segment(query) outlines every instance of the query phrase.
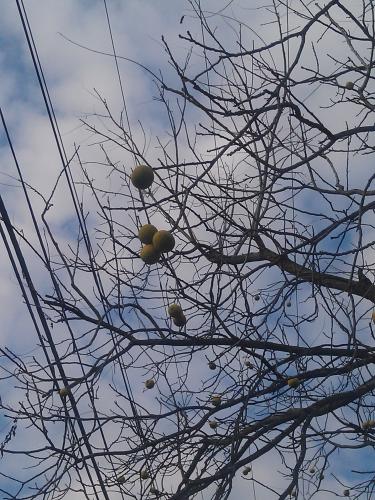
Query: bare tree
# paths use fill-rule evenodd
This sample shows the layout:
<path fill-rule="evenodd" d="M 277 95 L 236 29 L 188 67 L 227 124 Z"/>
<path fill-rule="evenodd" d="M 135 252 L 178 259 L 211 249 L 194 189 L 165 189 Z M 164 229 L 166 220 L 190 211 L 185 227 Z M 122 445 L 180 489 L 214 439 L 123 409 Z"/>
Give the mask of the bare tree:
<path fill-rule="evenodd" d="M 40 324 L 40 352 L 26 360 L 2 349 L 3 379 L 15 379 L 24 397 L 20 403 L 2 401 L 3 413 L 10 419 L 1 448 L 3 458 L 20 453 L 29 469 L 12 478 L 12 486 L 0 488 L 6 498 L 61 498 L 73 492 L 76 498 L 111 498 L 226 499 L 245 491 L 246 498 L 328 498 L 328 494 L 372 499 L 375 471 L 368 458 L 374 451 L 374 305 L 374 174 L 372 166 L 374 119 L 374 4 L 371 0 L 319 2 L 275 0 L 253 15 L 267 15 L 268 23 L 263 31 L 245 23 L 232 3 L 216 14 L 202 10 L 199 0 L 190 0 L 191 13 L 180 20 L 181 39 L 192 47 L 182 62 L 163 38 L 164 49 L 176 77 L 164 78 L 155 71 L 143 68 L 155 83 L 166 132 L 153 138 L 141 125 L 128 123 L 126 104 L 119 114 L 97 93 L 104 112 L 82 120 L 94 139 L 95 161 L 89 161 L 90 151 L 77 150 L 58 178 L 56 191 L 67 173 L 77 211 L 77 242 L 67 245 L 56 234 L 48 218 L 53 192 L 42 215 L 45 254 L 39 252 L 53 283 L 53 292 L 34 290 L 21 259 L 36 323 Z M 17 439 L 25 427 L 34 437 L 21 451 Z M 23 237 L 2 215 L 8 235 Z M 221 39 L 223 26 L 232 34 Z"/>

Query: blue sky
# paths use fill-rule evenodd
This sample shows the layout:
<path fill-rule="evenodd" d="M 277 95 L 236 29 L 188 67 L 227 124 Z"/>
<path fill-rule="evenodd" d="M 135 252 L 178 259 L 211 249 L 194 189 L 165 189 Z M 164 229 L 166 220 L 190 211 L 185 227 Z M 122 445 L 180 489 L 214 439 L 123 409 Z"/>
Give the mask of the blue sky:
<path fill-rule="evenodd" d="M 112 109 L 119 110 L 123 106 L 113 58 L 83 49 L 67 41 L 66 37 L 94 51 L 112 52 L 103 2 L 87 0 L 28 0 L 26 6 L 68 157 L 73 153 L 75 144 L 81 144 L 83 158 L 89 161 L 101 161 L 102 157 L 89 146 L 95 139 L 80 122 L 81 117 L 101 112 L 101 107 L 94 93 L 94 89 L 106 98 Z M 48 196 L 61 169 L 61 162 L 57 152 L 24 38 L 14 0 L 5 0 L 0 21 L 0 87 L 1 103 L 26 181 L 37 188 L 43 196 Z M 161 34 L 165 35 L 177 56 L 183 61 L 188 44 L 177 37 L 178 33 L 193 25 L 189 5 L 185 0 L 138 0 L 118 1 L 107 1 L 118 55 L 139 61 L 157 74 L 161 70 L 171 83 L 176 83 L 176 78 L 168 63 L 161 41 Z M 148 136 L 165 135 L 168 123 L 166 114 L 154 99 L 155 87 L 150 76 L 134 64 L 120 59 L 119 63 L 130 121 L 134 127 L 136 139 L 142 142 L 142 134 L 137 125 L 138 120 L 142 122 Z M 2 253 L 0 261 L 0 299 L 3 306 L 0 339 L 2 344 L 26 357 L 35 352 L 37 340 L 6 255 Z M 28 241 L 38 245 L 20 188 L 9 176 L 18 177 L 2 133 L 0 140 L 0 189 L 15 225 L 23 227 Z M 48 212 L 49 221 L 59 237 L 62 246 L 67 246 L 75 241 L 75 222 L 71 204 L 67 202 L 66 182 L 62 180 L 54 198 L 54 207 Z M 266 21 L 258 11 L 248 9 L 249 2 L 242 0 L 229 7 L 228 16 L 233 13 L 232 8 L 260 30 L 265 38 L 273 38 L 273 28 L 266 25 L 260 28 L 261 21 Z M 258 478 L 276 487 L 282 484 L 276 474 L 269 477 L 270 464 L 277 469 L 277 457 L 271 456 L 263 459 L 254 467 Z M 35 283 L 45 292 L 49 291 L 50 283 L 34 254 L 25 247 L 25 251 Z M 140 368 L 132 381 L 140 401 L 145 404 L 155 397 L 144 393 L 142 384 L 137 382 L 136 376 L 142 381 L 147 374 Z M 348 116 L 347 106 L 333 117 L 327 109 L 320 112 L 331 126 L 340 126 Z M 12 381 L 1 381 L 0 394 L 14 402 L 20 397 Z M 23 462 L 10 458 L 6 463 L 0 460 L 0 472 L 13 473 Z M 229 18 L 217 21 L 229 46 L 233 44 Z M 350 461 L 346 459 L 332 465 L 335 472 L 349 478 Z M 228 5 L 228 1 L 204 0 L 204 6 L 209 13 Z M 352 176 L 353 187 L 357 187 L 367 175 L 370 168 L 366 162 L 356 176 Z M 240 498 L 248 488 L 238 476 L 231 498 Z M 319 106 L 319 99 L 330 98 L 318 89 L 309 100 L 311 107 Z M 42 198 L 31 191 L 30 195 L 37 214 L 43 208 Z M 37 442 L 37 435 L 24 434 L 16 436 L 15 445 L 20 441 Z M 96 209 L 94 201 L 79 191 L 88 209 Z M 193 52 L 192 67 L 199 68 L 202 62 L 198 55 Z M 154 142 L 148 149 L 149 157 L 156 158 L 157 153 Z M 104 383 L 109 383 L 113 374 L 108 369 L 103 376 Z M 122 160 L 121 153 L 114 148 L 110 152 L 116 160 Z M 318 205 L 313 193 L 307 202 L 311 208 Z M 361 451 L 359 460 L 370 460 L 370 454 Z M 340 51 L 332 40 L 326 43 L 330 49 Z M 0 415 L 0 436 L 4 435 L 3 420 Z M 258 0 L 250 3 L 253 9 L 263 4 Z M 337 488 L 330 476 L 326 478 L 331 488 Z M 56 327 L 54 333 L 64 335 L 63 328 Z M 320 500 L 327 498 L 323 492 L 313 498 Z M 98 168 L 95 172 L 98 180 L 104 175 Z M 13 488 L 0 479 L 0 487 Z M 186 17 L 183 24 L 178 24 L 182 15 Z M 105 399 L 105 386 L 100 386 Z M 196 369 L 196 376 L 205 370 Z M 131 314 L 128 321 L 136 321 Z M 93 284 L 87 279 L 87 288 Z M 217 386 L 226 387 L 226 381 Z M 261 278 L 258 286 L 264 285 Z M 70 499 L 77 498 L 73 493 Z"/>

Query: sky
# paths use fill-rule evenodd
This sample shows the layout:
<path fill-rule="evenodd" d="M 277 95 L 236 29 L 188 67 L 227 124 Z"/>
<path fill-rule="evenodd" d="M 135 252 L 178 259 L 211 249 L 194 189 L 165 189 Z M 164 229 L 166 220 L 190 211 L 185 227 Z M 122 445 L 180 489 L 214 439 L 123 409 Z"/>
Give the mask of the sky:
<path fill-rule="evenodd" d="M 27 0 L 25 6 L 56 115 L 67 157 L 71 158 L 78 144 L 83 161 L 103 161 L 95 146 L 97 139 L 84 123 L 95 117 L 95 123 L 100 124 L 103 108 L 98 96 L 104 98 L 112 110 L 121 110 L 123 106 L 122 95 L 111 45 L 111 40 L 104 3 L 100 0 Z M 177 35 L 187 29 L 196 30 L 190 5 L 184 0 L 107 0 L 107 7 L 119 62 L 119 69 L 130 123 L 134 126 L 135 141 L 143 142 L 143 133 L 138 124 L 142 123 L 147 137 L 164 136 L 168 125 L 166 114 L 161 112 L 152 75 L 143 68 L 148 67 L 158 77 L 161 72 L 171 84 L 178 82 L 169 62 L 160 36 L 165 37 L 177 58 L 182 61 L 190 46 Z M 33 205 L 38 215 L 44 206 L 43 197 L 48 198 L 61 171 L 61 163 L 25 39 L 15 0 L 4 0 L 0 25 L 0 103 L 25 181 L 39 192 L 29 191 Z M 3 247 L 0 262 L 0 296 L 2 307 L 1 345 L 26 358 L 39 351 L 37 337 L 20 294 L 18 285 Z M 23 229 L 28 242 L 38 248 L 38 243 L 18 180 L 18 175 L 3 133 L 0 140 L 0 189 L 12 222 Z M 61 178 L 53 198 L 53 206 L 48 212 L 48 219 L 63 246 L 74 245 L 77 227 L 71 203 L 67 203 L 67 183 Z M 274 28 L 267 25 L 267 13 L 256 9 L 264 3 L 258 0 L 250 2 L 238 0 L 235 4 L 236 12 L 259 30 L 266 39 L 272 39 Z M 259 480 L 276 487 L 280 486 L 280 478 L 269 473 L 271 468 L 277 468 L 277 458 L 271 455 L 264 458 L 257 465 L 256 473 Z M 48 291 L 50 286 L 38 260 L 25 245 L 25 251 L 32 277 L 38 290 Z M 329 109 L 321 110 L 321 116 L 333 127 L 339 127 L 346 121 L 348 109 L 343 107 L 333 116 Z M 232 13 L 228 0 L 203 0 L 204 7 L 208 13 L 217 12 L 227 6 L 226 12 Z M 254 498 L 243 478 L 235 483 L 231 498 Z M 12 382 L 2 381 L 2 398 L 14 402 L 19 396 Z M 109 153 L 130 172 L 132 158 L 113 147 Z M 11 457 L 6 464 L 0 462 L 0 469 L 10 474 L 19 467 L 19 458 Z M 229 18 L 221 21 L 228 46 L 233 44 Z M 361 186 L 362 179 L 367 179 L 367 167 L 358 171 L 352 182 Z M 308 100 L 312 108 L 323 97 L 318 87 Z M 100 168 L 93 170 L 97 182 L 110 182 Z M 96 207 L 93 199 L 79 190 L 87 208 Z M 151 156 L 156 156 L 155 144 L 146 140 L 145 148 Z M 334 40 L 327 40 L 328 47 L 334 52 L 340 53 L 341 47 L 335 46 Z M 198 56 L 193 52 L 192 67 L 202 64 Z M 328 499 L 325 492 L 315 495 L 316 500 Z M 25 438 L 31 445 L 37 437 L 27 434 Z M 139 398 L 146 404 L 148 396 L 140 392 Z M 322 70 L 329 67 L 330 61 L 324 58 Z M 332 479 L 328 477 L 327 482 L 332 489 L 336 488 Z M 73 493 L 68 500 L 78 497 Z M 103 407 L 107 403 L 103 394 Z M 3 488 L 14 487 L 2 484 Z"/>

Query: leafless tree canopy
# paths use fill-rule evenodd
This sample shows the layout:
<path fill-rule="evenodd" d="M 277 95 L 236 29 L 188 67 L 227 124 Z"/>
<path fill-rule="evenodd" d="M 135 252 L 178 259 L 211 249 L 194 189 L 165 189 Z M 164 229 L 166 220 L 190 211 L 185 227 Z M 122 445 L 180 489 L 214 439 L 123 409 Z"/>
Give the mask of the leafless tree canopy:
<path fill-rule="evenodd" d="M 190 0 L 190 14 L 181 19 L 179 39 L 190 47 L 183 58 L 165 38 L 163 44 L 169 65 L 166 77 L 153 68 L 140 68 L 155 85 L 163 134 L 151 134 L 146 124 L 130 123 L 126 109 L 111 109 L 104 96 L 98 95 L 103 112 L 82 119 L 91 137 L 91 147 L 77 148 L 57 180 L 56 191 L 67 177 L 77 212 L 67 243 L 49 221 L 53 192 L 38 222 L 45 252 L 37 251 L 50 278 L 48 289 L 34 290 L 21 257 L 14 254 L 39 332 L 39 349 L 26 359 L 3 348 L 1 361 L 3 382 L 17 386 L 17 398 L 1 403 L 5 420 L 1 448 L 4 461 L 19 456 L 20 470 L 0 481 L 3 498 L 189 499 L 255 498 L 335 498 L 334 494 L 356 498 L 373 498 L 375 429 L 374 388 L 374 222 L 374 94 L 375 5 L 372 0 L 338 1 L 276 0 L 253 12 L 254 24 L 245 24 L 233 2 L 216 14 L 201 9 L 199 0 Z M 176 246 L 151 265 L 140 259 L 139 227 L 148 223 L 173 233 Z M 151 166 L 155 177 L 150 189 L 136 189 L 130 178 L 135 165 Z M 27 246 L 18 227 L 13 227 L 2 214 L 8 241 L 18 243 L 20 252 Z M 177 321 L 168 314 L 170 304 L 179 304 L 187 321 Z M 123 64 L 119 50 L 116 61 Z"/>

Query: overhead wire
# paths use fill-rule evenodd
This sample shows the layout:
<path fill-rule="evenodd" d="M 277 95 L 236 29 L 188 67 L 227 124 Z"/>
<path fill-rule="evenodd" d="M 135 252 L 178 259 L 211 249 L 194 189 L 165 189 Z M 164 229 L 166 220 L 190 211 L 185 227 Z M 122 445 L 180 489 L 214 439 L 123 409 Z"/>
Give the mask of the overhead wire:
<path fill-rule="evenodd" d="M 34 64 L 35 69 L 51 125 L 59 152 L 63 165 L 69 188 L 79 222 L 82 234 L 90 259 L 92 258 L 92 250 L 85 220 L 82 213 L 82 209 L 79 204 L 74 183 L 67 160 L 64 148 L 47 85 L 39 58 L 38 53 L 33 37 L 32 32 L 22 0 L 21 0 L 22 12 L 19 8 L 20 15 L 23 23 L 25 33 Z M 130 384 L 120 361 L 120 367 L 135 421 L 141 439 L 145 444 L 145 437 L 139 422 L 139 417 L 134 402 L 134 397 L 131 392 Z M 92 273 L 104 308 L 106 299 L 100 276 L 96 272 L 93 265 Z M 99 426 L 103 441 L 107 452 L 108 458 L 113 465 L 104 434 Z M 108 9 L 106 8 L 107 19 L 109 26 L 111 38 L 115 55 L 115 50 L 112 32 L 110 25 Z M 120 80 L 122 96 L 125 110 L 126 110 L 126 103 L 120 74 L 118 70 L 118 76 Z M 105 316 L 109 324 L 112 324 L 112 318 L 110 312 L 105 309 Z M 58 296 L 63 300 L 58 288 L 58 284 L 54 284 L 57 290 Z M 131 131 L 127 111 L 126 114 L 131 137 Z M 112 337 L 116 352 L 118 348 Z M 95 413 L 95 405 L 92 403 L 93 411 Z M 69 330 L 73 336 L 68 324 Z M 47 262 L 49 257 L 46 257 Z M 19 7 L 20 5 L 17 1 Z"/>
<path fill-rule="evenodd" d="M 22 1 L 17 0 L 17 5 L 27 41 L 45 103 L 52 128 L 56 141 L 65 172 L 69 171 L 69 166 L 66 162 L 66 157 L 60 134 L 58 130 L 55 116 L 48 92 L 48 88 L 43 88 L 43 83 L 46 85 L 43 73 L 38 66 L 40 63 L 25 9 Z M 94 467 L 100 486 L 105 498 L 108 498 L 102 477 L 96 461 L 92 455 L 92 451 L 76 404 L 72 395 L 70 395 L 73 410 L 82 434 L 82 436 Z M 15 160 L 32 218 L 45 258 L 45 264 L 48 264 L 48 255 L 41 237 L 33 209 L 30 202 L 18 163 L 16 159 L 14 150 L 11 145 L 13 155 Z M 60 370 L 62 378 L 65 384 L 69 384 L 62 367 L 62 365 L 50 332 L 47 336 L 49 343 L 54 354 L 56 364 Z M 68 182 L 78 218 L 80 219 L 80 213 L 77 206 L 73 188 L 67 175 Z M 56 290 L 59 295 L 59 287 L 57 282 L 54 278 L 52 270 L 49 269 Z M 91 481 L 96 497 L 98 498 L 94 482 L 88 469 L 87 470 L 88 475 L 91 479 Z M 43 315 L 44 321 L 43 325 L 48 331 L 48 326 Z M 2 207 L 3 217 L 5 217 L 5 205 Z M 29 286 L 32 286 L 29 276 Z M 42 315 L 42 308 L 38 312 Z M 18 248 L 17 252 L 21 251 Z"/>
<path fill-rule="evenodd" d="M 31 295 L 41 326 L 45 334 L 55 362 L 64 385 L 68 385 L 68 381 L 66 376 L 50 331 L 41 305 L 24 257 L 17 240 L 5 205 L 2 197 L 0 194 L 0 215 L 9 237 L 14 251 Z M 32 306 L 28 298 L 14 259 L 11 255 L 10 245 L 7 242 L 3 228 L 1 226 L 1 235 L 9 256 L 15 274 L 19 283 L 30 313 L 45 355 L 49 367 L 52 373 L 54 383 L 56 383 L 56 376 L 54 372 L 54 368 L 45 346 L 43 336 L 32 312 Z M 72 404 L 72 408 L 78 421 L 81 432 L 83 431 L 83 426 L 79 414 L 72 396 L 70 394 L 70 399 Z M 86 471 L 95 491 L 95 485 L 89 469 L 85 463 Z M 92 450 L 90 446 L 87 447 L 89 455 L 92 455 Z M 66 411 L 68 419 L 70 414 Z M 94 495 L 99 499 L 98 494 Z M 73 426 L 70 427 L 74 430 Z"/>
<path fill-rule="evenodd" d="M 106 0 L 103 0 L 106 16 L 108 29 L 110 37 L 113 54 L 115 62 L 117 77 L 119 84 L 123 105 L 126 117 L 129 134 L 132 142 L 132 132 L 128 114 L 124 88 L 121 75 L 119 68 L 117 53 L 114 40 L 109 12 Z M 141 419 L 136 408 L 134 395 L 131 386 L 127 373 L 121 361 L 119 364 L 124 383 L 125 389 L 128 396 L 131 409 L 139 436 L 143 445 L 147 445 L 147 440 L 141 424 Z M 149 468 L 150 467 L 149 460 L 147 455 L 146 446 L 144 459 Z M 117 353 L 118 351 L 118 347 L 113 338 L 114 347 Z M 112 318 L 109 312 L 109 321 L 112 322 Z M 134 162 L 136 162 L 136 157 L 134 152 L 133 154 L 134 158 Z M 143 196 L 142 198 L 143 204 L 144 204 Z"/>
<path fill-rule="evenodd" d="M 87 251 L 91 262 L 93 253 L 84 217 L 78 201 L 78 198 L 74 182 L 67 160 L 65 150 L 52 103 L 37 49 L 24 5 L 22 0 L 21 3 L 24 17 L 22 18 L 26 36 L 36 72 L 53 132 L 66 175 L 71 196 L 82 233 Z M 100 277 L 95 271 L 92 265 L 92 272 L 104 308 L 105 298 L 104 289 Z M 113 472 L 115 469 L 111 457 L 104 433 L 100 425 L 98 426 L 108 455 L 108 459 L 112 464 Z M 93 397 L 90 396 L 93 410 L 96 418 L 98 417 L 95 406 Z M 67 325 L 73 341 L 74 341 L 74 336 L 69 326 L 68 320 Z M 110 324 L 111 322 L 109 316 L 108 311 L 104 312 Z M 76 355 L 80 358 L 79 350 L 76 348 Z M 25 28 L 25 25 L 28 27 L 29 34 Z M 80 361 L 80 365 L 83 371 L 83 365 Z M 128 120 L 127 111 L 126 114 Z"/>

